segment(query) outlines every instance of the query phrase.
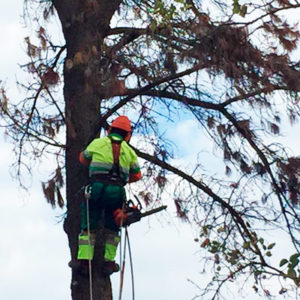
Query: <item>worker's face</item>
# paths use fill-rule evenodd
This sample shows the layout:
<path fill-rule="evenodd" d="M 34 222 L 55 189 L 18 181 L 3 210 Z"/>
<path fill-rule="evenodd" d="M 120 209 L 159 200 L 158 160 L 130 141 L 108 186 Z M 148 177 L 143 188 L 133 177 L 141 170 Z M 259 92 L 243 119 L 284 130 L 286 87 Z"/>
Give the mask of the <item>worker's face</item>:
<path fill-rule="evenodd" d="M 129 142 L 131 138 L 132 133 L 130 132 L 128 132 L 128 133 L 124 140 L 127 142 Z M 111 132 L 111 126 L 107 131 L 107 135 L 109 135 Z"/>

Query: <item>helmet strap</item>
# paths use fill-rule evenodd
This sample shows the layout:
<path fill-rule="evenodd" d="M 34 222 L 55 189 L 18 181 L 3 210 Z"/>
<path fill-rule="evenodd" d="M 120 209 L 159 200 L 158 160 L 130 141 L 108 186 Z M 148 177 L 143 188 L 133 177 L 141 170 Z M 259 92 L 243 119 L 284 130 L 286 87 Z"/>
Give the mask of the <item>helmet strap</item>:
<path fill-rule="evenodd" d="M 127 142 L 129 142 L 131 138 L 132 133 L 130 132 L 128 132 L 124 140 Z"/>

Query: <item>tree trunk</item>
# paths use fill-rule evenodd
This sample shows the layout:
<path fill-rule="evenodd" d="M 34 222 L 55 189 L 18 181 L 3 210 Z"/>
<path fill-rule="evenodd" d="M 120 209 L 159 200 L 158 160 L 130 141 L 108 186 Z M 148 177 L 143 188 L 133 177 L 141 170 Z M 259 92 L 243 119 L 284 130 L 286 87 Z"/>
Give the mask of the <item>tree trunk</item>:
<path fill-rule="evenodd" d="M 80 203 L 84 200 L 82 188 L 88 181 L 88 171 L 86 167 L 81 166 L 78 160 L 78 155 L 88 144 L 91 133 L 95 132 L 95 127 L 98 123 L 101 116 L 100 107 L 101 98 L 105 93 L 105 88 L 101 84 L 102 74 L 106 74 L 108 70 L 102 69 L 106 67 L 101 65 L 103 39 L 108 28 L 111 17 L 120 4 L 120 0 L 101 1 L 71 0 L 52 0 L 60 18 L 66 42 L 67 55 L 64 66 L 64 92 L 67 134 L 66 141 L 66 179 L 67 201 L 67 216 L 64 227 L 68 237 L 72 260 L 76 260 L 78 247 L 78 235 L 80 231 Z M 101 265 L 103 258 L 103 241 L 101 229 L 96 236 L 95 255 L 93 262 L 93 300 L 108 300 L 112 298 L 110 278 L 102 274 Z M 88 277 L 72 271 L 72 300 L 90 300 Z"/>
<path fill-rule="evenodd" d="M 66 62 L 65 71 L 65 85 L 64 92 L 66 107 L 67 133 L 66 166 L 66 170 L 68 209 L 68 215 L 65 224 L 65 229 L 68 236 L 72 259 L 76 259 L 78 246 L 77 240 L 80 229 L 80 203 L 84 200 L 83 195 L 82 188 L 88 181 L 87 168 L 80 165 L 78 159 L 79 152 L 85 148 L 92 131 L 94 133 L 94 127 L 100 117 L 99 104 L 99 99 L 93 88 L 90 87 L 86 75 L 87 68 L 89 68 L 92 74 L 97 71 L 95 66 L 83 63 L 74 66 L 69 70 Z M 93 299 L 98 300 L 106 300 L 111 299 L 111 291 L 109 279 L 104 277 L 99 270 L 93 269 L 94 295 Z M 72 282 L 77 282 L 77 285 L 71 285 L 72 291 L 72 298 L 75 300 L 81 300 L 90 299 L 88 277 L 83 277 L 73 272 L 72 277 Z M 68 57 L 73 57 L 72 51 L 68 51 Z M 101 241 L 101 233 L 97 238 Z"/>

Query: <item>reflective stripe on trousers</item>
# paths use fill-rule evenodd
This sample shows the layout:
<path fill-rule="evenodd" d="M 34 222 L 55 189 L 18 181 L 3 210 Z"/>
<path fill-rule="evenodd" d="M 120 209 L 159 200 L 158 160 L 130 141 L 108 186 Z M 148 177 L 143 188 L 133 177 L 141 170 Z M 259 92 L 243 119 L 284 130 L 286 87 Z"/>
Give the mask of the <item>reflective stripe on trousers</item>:
<path fill-rule="evenodd" d="M 90 245 L 89 242 L 89 236 L 86 234 L 82 233 L 79 235 L 78 242 L 79 245 L 77 258 L 80 260 L 92 260 L 94 255 L 95 236 L 94 232 L 90 234 Z"/>
<path fill-rule="evenodd" d="M 112 231 L 108 230 L 105 230 L 105 244 L 104 259 L 107 261 L 114 261 L 115 259 L 116 254 L 118 245 L 120 241 L 120 238 L 117 232 Z"/>
<path fill-rule="evenodd" d="M 95 234 L 96 233 L 91 233 L 90 236 L 90 244 L 89 246 L 88 235 L 84 233 L 79 235 L 79 239 L 78 243 L 79 245 L 77 259 L 80 260 L 92 260 L 94 256 Z M 120 238 L 117 232 L 112 231 L 108 230 L 105 230 L 105 240 L 104 259 L 107 261 L 114 261 L 115 259 L 116 254 L 118 245 L 120 241 Z"/>

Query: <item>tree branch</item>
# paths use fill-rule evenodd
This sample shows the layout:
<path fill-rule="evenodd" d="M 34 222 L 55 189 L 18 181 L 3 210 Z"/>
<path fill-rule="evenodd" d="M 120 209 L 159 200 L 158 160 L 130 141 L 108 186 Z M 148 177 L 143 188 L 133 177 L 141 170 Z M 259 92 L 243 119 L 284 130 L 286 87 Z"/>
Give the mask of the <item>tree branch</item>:
<path fill-rule="evenodd" d="M 219 203 L 222 207 L 228 210 L 237 226 L 238 230 L 241 227 L 244 231 L 240 231 L 241 237 L 245 240 L 245 235 L 247 236 L 255 250 L 255 252 L 260 258 L 261 263 L 264 267 L 267 265 L 261 252 L 256 242 L 253 241 L 253 237 L 242 218 L 239 212 L 238 212 L 228 203 L 222 199 L 217 195 L 207 186 L 202 182 L 195 179 L 184 172 L 178 169 L 164 161 L 163 161 L 156 157 L 149 154 L 143 152 L 136 148 L 131 145 L 132 148 L 134 149 L 138 156 L 158 166 L 175 174 L 184 179 L 188 182 L 192 184 L 201 190 L 215 201 Z"/>
<path fill-rule="evenodd" d="M 262 162 L 266 170 L 269 175 L 276 194 L 279 201 L 280 207 L 287 225 L 290 236 L 294 245 L 297 250 L 299 250 L 299 248 L 297 244 L 297 242 L 291 229 L 291 225 L 286 214 L 286 210 L 282 199 L 283 197 L 287 203 L 287 200 L 283 194 L 279 186 L 278 185 L 274 175 L 270 167 L 270 164 L 264 154 L 255 143 L 251 137 L 245 133 L 245 129 L 244 131 L 239 125 L 236 119 L 224 108 L 219 111 L 235 126 L 235 127 L 238 131 L 248 142 L 253 149 L 257 154 Z M 299 223 L 300 221 L 300 220 L 295 211 L 295 216 L 298 221 Z"/>
<path fill-rule="evenodd" d="M 109 110 L 109 111 L 100 118 L 99 123 L 94 127 L 96 128 L 88 140 L 91 141 L 98 133 L 100 129 L 104 126 L 107 119 L 111 116 L 117 111 L 125 105 L 136 96 L 141 95 L 145 92 L 163 83 L 180 78 L 193 73 L 200 69 L 203 65 L 200 63 L 190 69 L 164 77 L 153 82 L 145 86 L 124 98 L 116 105 L 110 109 Z"/>
<path fill-rule="evenodd" d="M 52 70 L 55 66 L 56 67 L 58 61 L 61 55 L 66 49 L 66 45 L 65 45 L 63 46 L 62 46 L 57 54 L 56 53 L 55 59 L 51 66 Z"/>
<path fill-rule="evenodd" d="M 163 90 L 149 90 L 141 91 L 137 89 L 131 89 L 130 88 L 129 93 L 142 95 L 155 97 L 166 98 L 170 99 L 175 100 L 184 104 L 187 105 L 204 108 L 207 109 L 216 110 L 220 110 L 222 106 L 219 104 L 215 104 L 210 102 L 198 100 L 199 99 L 192 98 L 182 95 L 170 92 Z"/>

